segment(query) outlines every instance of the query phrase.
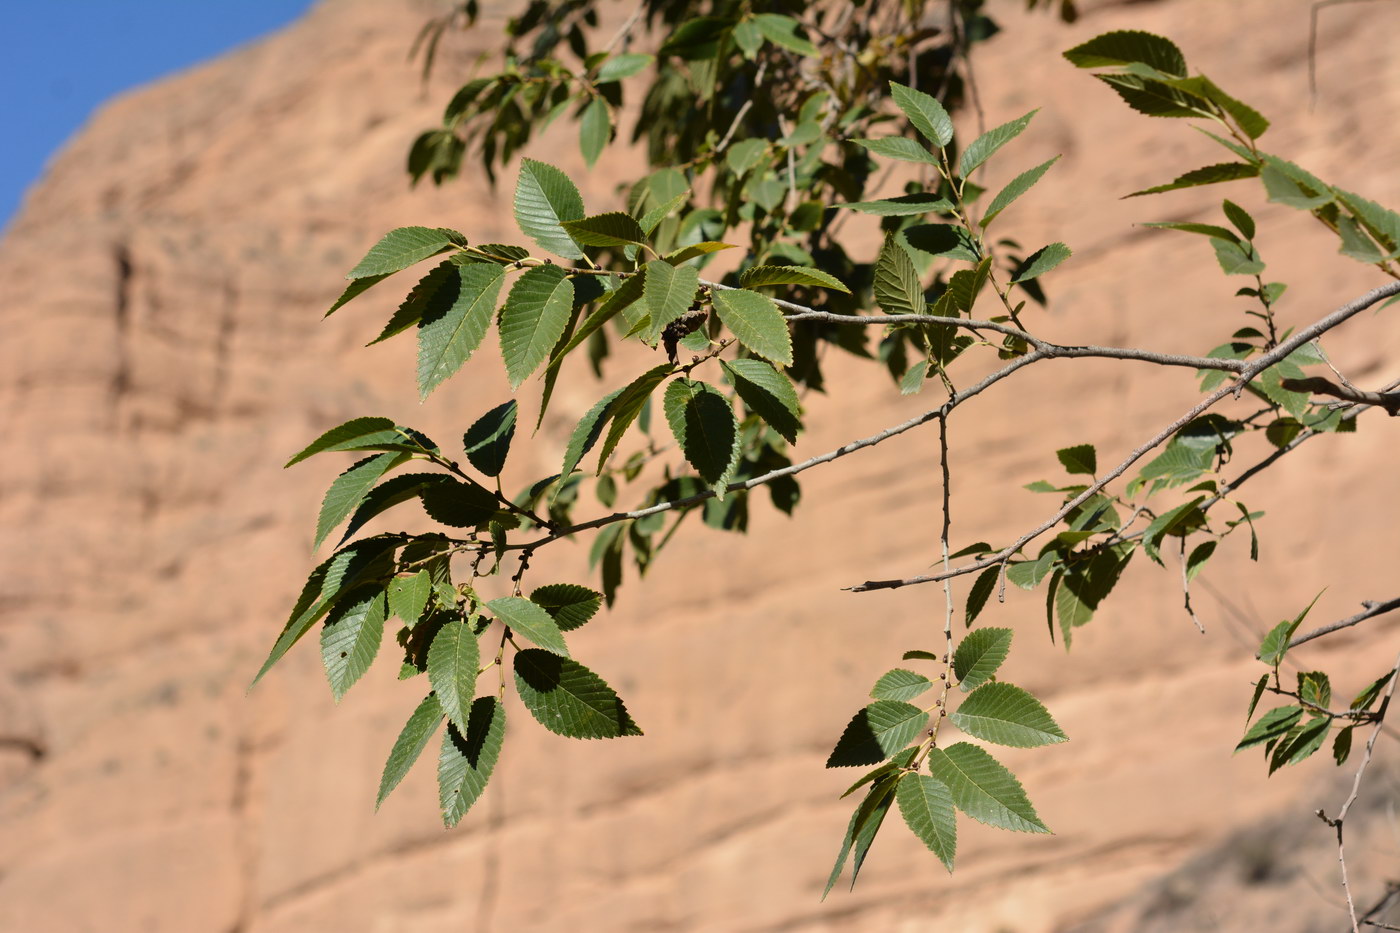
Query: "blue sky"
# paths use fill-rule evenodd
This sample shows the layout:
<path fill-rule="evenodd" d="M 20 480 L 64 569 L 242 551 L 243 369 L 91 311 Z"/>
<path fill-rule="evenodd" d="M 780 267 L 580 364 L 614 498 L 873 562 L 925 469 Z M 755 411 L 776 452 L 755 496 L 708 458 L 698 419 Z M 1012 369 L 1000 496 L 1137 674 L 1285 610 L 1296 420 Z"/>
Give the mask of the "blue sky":
<path fill-rule="evenodd" d="M 0 230 L 7 226 L 26 188 L 40 177 L 47 159 L 76 131 L 103 101 L 122 91 L 198 63 L 275 30 L 299 17 L 312 4 L 310 0 L 0 0 L 0 163 Z"/>

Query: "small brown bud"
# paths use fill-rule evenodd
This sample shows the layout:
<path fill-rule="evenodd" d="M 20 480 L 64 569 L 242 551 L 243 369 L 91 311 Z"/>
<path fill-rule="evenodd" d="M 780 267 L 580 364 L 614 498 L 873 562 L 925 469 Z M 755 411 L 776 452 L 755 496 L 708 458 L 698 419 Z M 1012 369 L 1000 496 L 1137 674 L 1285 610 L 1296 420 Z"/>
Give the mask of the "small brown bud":
<path fill-rule="evenodd" d="M 940 712 L 940 717 L 944 717 L 947 716 L 947 710 L 945 709 L 941 709 Z"/>

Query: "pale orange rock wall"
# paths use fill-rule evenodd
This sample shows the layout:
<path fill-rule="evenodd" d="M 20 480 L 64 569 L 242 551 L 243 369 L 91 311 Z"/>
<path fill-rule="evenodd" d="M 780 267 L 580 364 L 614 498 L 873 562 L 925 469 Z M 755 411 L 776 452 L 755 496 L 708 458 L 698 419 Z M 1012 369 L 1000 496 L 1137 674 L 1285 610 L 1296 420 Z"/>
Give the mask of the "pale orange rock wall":
<path fill-rule="evenodd" d="M 1251 508 L 1265 509 L 1263 561 L 1250 565 L 1235 538 L 1203 577 L 1235 607 L 1197 588 L 1204 638 L 1182 613 L 1176 576 L 1135 561 L 1126 584 L 1067 654 L 1045 640 L 1041 594 L 1012 593 L 984 617 L 1019 632 L 1006 677 L 1040 693 L 1073 739 L 1067 746 L 1006 755 L 1057 836 L 1031 839 L 962 823 L 959 872 L 951 879 L 892 818 L 855 893 L 817 900 L 849 809 L 835 798 L 851 775 L 822 771 L 823 757 L 871 683 L 906 647 L 936 645 L 943 598 L 933 586 L 857 596 L 839 588 L 868 578 L 921 572 L 935 555 L 938 478 L 932 427 L 803 475 L 805 507 L 790 521 L 761 505 L 746 539 L 692 527 L 612 612 L 575 636 L 576 653 L 620 689 L 647 737 L 611 743 L 573 743 L 544 733 L 511 701 L 509 742 L 487 796 L 455 832 L 438 824 L 431 752 L 377 815 L 372 806 L 383 757 L 421 691 L 383 664 L 335 708 L 311 644 L 302 645 L 249 696 L 244 692 L 313 559 L 308 546 L 320 493 L 339 466 L 315 462 L 282 473 L 283 459 L 321 430 L 356 414 L 385 413 L 443 440 L 508 396 L 488 354 L 421 407 L 414 394 L 410 342 L 362 350 L 409 283 L 383 285 L 323 324 L 344 272 L 385 228 L 413 223 L 453 225 L 480 240 L 511 239 L 508 195 L 474 179 L 408 191 L 402 157 L 500 20 L 452 43 L 426 95 L 403 56 L 427 9 L 417 3 L 345 0 L 263 42 L 110 103 L 59 155 L 0 245 L 0 432 L 7 439 L 0 496 L 0 930 L 195 933 L 600 930 L 1059 930 L 1098 912 L 1257 820 L 1282 816 L 1325 836 L 1310 811 L 1340 802 L 1340 778 L 1321 760 L 1265 780 L 1257 757 L 1233 758 L 1260 632 L 1328 586 L 1313 618 L 1347 616 L 1360 600 L 1395 596 L 1396 427 L 1371 414 L 1358 435 L 1310 444 L 1245 490 Z M 1400 68 L 1387 37 L 1400 34 L 1400 6 L 1349 4 L 1323 14 L 1317 111 L 1306 106 L 1307 2 L 1176 0 L 1151 4 L 1094 4 L 1073 28 L 999 4 L 1008 29 L 975 60 L 988 121 L 1043 110 L 989 174 L 993 182 L 1063 152 L 1049 179 L 998 224 L 1027 244 L 1063 239 L 1077 255 L 1048 281 L 1054 305 L 1029 319 L 1047 337 L 1203 352 L 1242 317 L 1203 240 L 1132 227 L 1150 219 L 1210 219 L 1221 190 L 1121 201 L 1117 196 L 1219 158 L 1186 124 L 1136 118 L 1057 52 L 1107 28 L 1138 27 L 1175 36 L 1195 64 L 1278 122 L 1264 142 L 1338 185 L 1399 204 Z M 1111 461 L 1196 398 L 1190 377 L 1121 362 L 1050 362 L 1000 386 L 952 419 L 956 542 L 1001 541 L 1044 517 L 1053 504 L 1019 485 L 1054 473 L 1053 448 L 1089 440 Z M 1296 326 L 1379 282 L 1301 215 L 1263 204 L 1257 185 L 1229 190 L 1257 215 L 1272 274 L 1291 283 L 1281 315 Z M 835 398 L 813 398 L 803 456 L 876 431 L 934 403 L 931 394 L 902 400 L 872 367 L 841 361 L 830 367 Z M 1346 373 L 1371 385 L 1394 379 L 1400 322 L 1393 310 L 1359 318 L 1326 344 Z M 535 445 L 519 447 L 508 486 L 551 470 L 573 420 L 605 389 L 573 373 Z M 1309 650 L 1351 690 L 1375 676 L 1397 650 L 1393 620 Z M 1300 930 L 1306 908 L 1338 927 L 1332 862 L 1290 889 Z M 609 208 L 632 163 L 608 157 L 585 185 L 591 207 Z M 534 578 L 585 580 L 584 547 L 564 548 L 537 561 Z M 1357 857 L 1358 888 L 1369 897 L 1393 863 L 1393 846 Z M 578 168 L 567 131 L 533 148 L 533 155 Z"/>

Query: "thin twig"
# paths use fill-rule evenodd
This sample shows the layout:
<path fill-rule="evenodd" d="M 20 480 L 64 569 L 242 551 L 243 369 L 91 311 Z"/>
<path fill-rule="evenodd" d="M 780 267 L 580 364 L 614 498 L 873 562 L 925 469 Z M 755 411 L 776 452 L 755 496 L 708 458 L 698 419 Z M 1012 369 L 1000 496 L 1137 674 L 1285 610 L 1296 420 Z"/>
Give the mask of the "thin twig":
<path fill-rule="evenodd" d="M 949 571 L 952 576 L 976 572 L 993 565 L 1005 566 L 1009 559 L 1035 538 L 1052 528 L 1077 507 L 1101 490 L 1144 456 L 1226 396 L 1232 394 L 1238 397 L 1248 383 L 1261 372 L 1285 358 L 1300 346 L 1333 328 L 1379 301 L 1400 292 L 1400 280 L 1378 287 L 1336 309 L 1312 325 L 1302 329 L 1275 348 L 1257 358 L 1243 369 L 1236 380 L 1223 385 L 1132 452 L 1116 466 L 1063 505 L 1053 516 L 1020 537 L 1006 548 L 988 557 Z M 941 581 L 942 573 L 899 579 L 870 581 L 848 588 L 853 593 Z M 1042 351 L 1036 350 L 1029 356 L 1034 357 Z"/>
<path fill-rule="evenodd" d="M 1186 537 L 1181 537 L 1180 542 L 1181 576 L 1184 601 L 1184 607 L 1198 631 L 1204 635 L 1206 630 L 1194 611 L 1191 600 L 1190 581 L 1188 570 L 1188 560 L 1186 552 Z"/>
<path fill-rule="evenodd" d="M 1351 791 L 1335 818 L 1329 819 L 1320 808 L 1316 814 L 1336 831 L 1342 885 L 1346 898 L 1353 933 L 1359 933 L 1359 923 L 1354 901 L 1350 889 L 1344 850 L 1343 825 L 1351 807 L 1358 797 L 1363 777 L 1372 759 L 1375 742 L 1381 731 L 1385 714 L 1395 690 L 1396 681 L 1400 679 L 1400 656 L 1396 658 L 1389 685 L 1378 709 L 1376 722 L 1367 741 L 1362 761 L 1355 775 Z"/>
<path fill-rule="evenodd" d="M 1289 644 L 1287 648 L 1291 649 L 1320 637 L 1345 628 L 1353 626 L 1369 619 L 1395 610 L 1400 608 L 1400 597 L 1382 603 L 1372 602 L 1363 602 L 1364 611 L 1342 620 L 1315 629 L 1295 638 Z"/>

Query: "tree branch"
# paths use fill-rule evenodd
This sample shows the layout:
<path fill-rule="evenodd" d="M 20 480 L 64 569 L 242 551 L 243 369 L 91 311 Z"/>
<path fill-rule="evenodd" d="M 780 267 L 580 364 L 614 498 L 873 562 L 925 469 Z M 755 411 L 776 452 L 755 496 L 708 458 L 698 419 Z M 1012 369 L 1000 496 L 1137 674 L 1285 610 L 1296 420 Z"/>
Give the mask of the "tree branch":
<path fill-rule="evenodd" d="M 1032 540 L 1055 526 L 1076 508 L 1121 475 L 1136 462 L 1227 395 L 1239 396 L 1249 382 L 1264 370 L 1284 359 L 1299 347 L 1340 324 L 1379 301 L 1400 292 L 1400 280 L 1376 288 L 1341 306 L 1244 367 L 1235 381 L 1223 385 L 1132 452 L 1115 467 L 1061 507 L 1055 514 L 1002 550 L 988 557 L 946 572 L 900 579 L 870 581 L 848 588 L 853 593 L 940 581 L 946 577 L 977 572 L 990 566 L 1002 565 Z"/>
<path fill-rule="evenodd" d="M 1392 416 L 1400 415 L 1400 392 L 1375 392 L 1359 389 L 1353 386 L 1338 385 L 1323 377 L 1310 377 L 1299 379 L 1281 379 L 1282 388 L 1292 391 L 1326 395 L 1356 403 L 1363 403 L 1382 408 Z"/>

